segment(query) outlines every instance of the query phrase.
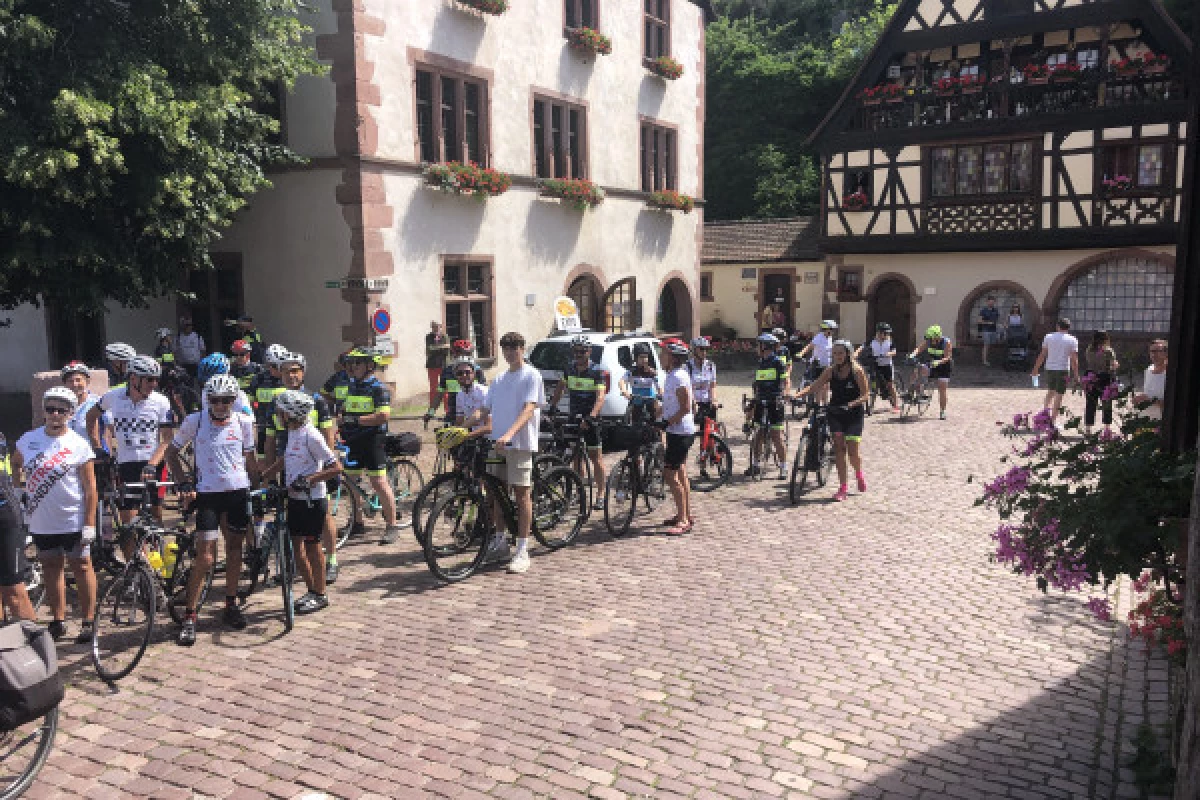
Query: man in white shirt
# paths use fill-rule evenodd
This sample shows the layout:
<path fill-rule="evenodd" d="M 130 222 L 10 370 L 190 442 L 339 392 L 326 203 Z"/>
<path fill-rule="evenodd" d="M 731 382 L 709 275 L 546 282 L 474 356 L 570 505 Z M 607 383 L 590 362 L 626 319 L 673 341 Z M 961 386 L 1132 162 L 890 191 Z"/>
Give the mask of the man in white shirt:
<path fill-rule="evenodd" d="M 483 408 L 489 392 L 489 387 L 475 381 L 476 373 L 476 366 L 467 360 L 456 364 L 454 374 L 459 383 L 459 387 L 455 400 L 455 425 L 465 426 L 467 420 L 473 417 L 479 409 Z M 470 438 L 486 435 L 489 431 L 486 426 L 476 425 L 471 429 Z"/>
<path fill-rule="evenodd" d="M 1141 411 L 1142 415 L 1157 420 L 1162 418 L 1166 384 L 1168 353 L 1168 342 L 1163 339 L 1154 339 L 1149 346 L 1149 354 L 1152 364 L 1145 369 L 1142 391 L 1134 395 L 1133 400 L 1135 404 L 1141 406 L 1149 403 L 1149 406 Z"/>
<path fill-rule="evenodd" d="M 1051 420 L 1056 422 L 1068 384 L 1079 380 L 1078 349 L 1078 340 L 1069 333 L 1071 325 L 1069 318 L 1063 317 L 1058 320 L 1056 332 L 1044 336 L 1042 347 L 1031 373 L 1032 377 L 1037 377 L 1044 363 L 1046 370 L 1046 393 L 1044 406 L 1051 410 Z"/>
<path fill-rule="evenodd" d="M 200 334 L 194 330 L 192 320 L 186 317 L 181 317 L 179 321 L 179 332 L 176 338 L 175 349 L 178 363 L 191 374 L 195 376 L 197 366 L 207 353 L 204 340 Z"/>
<path fill-rule="evenodd" d="M 540 410 L 546 399 L 540 372 L 524 361 L 526 341 L 520 333 L 510 332 L 500 338 L 501 352 L 509 368 L 498 376 L 491 386 L 482 407 L 468 424 L 491 421 L 490 437 L 495 443 L 495 456 L 504 458 L 504 463 L 489 466 L 492 473 L 503 480 L 512 488 L 517 512 L 517 526 L 516 551 L 508 565 L 508 572 L 519 574 L 529 570 L 528 539 L 532 525 L 532 492 L 533 460 L 538 447 L 538 433 L 540 429 Z M 497 533 L 492 545 L 493 552 L 500 554 L 507 550 L 506 525 L 499 504 L 494 503 L 493 512 Z"/>
<path fill-rule="evenodd" d="M 832 352 L 834 340 L 838 329 L 837 321 L 825 320 L 820 323 L 820 330 L 800 353 L 798 357 L 803 359 L 811 354 L 812 359 L 807 378 L 810 382 L 822 374 L 832 363 Z M 828 387 L 823 385 L 818 393 L 818 401 L 823 404 L 828 401 Z"/>

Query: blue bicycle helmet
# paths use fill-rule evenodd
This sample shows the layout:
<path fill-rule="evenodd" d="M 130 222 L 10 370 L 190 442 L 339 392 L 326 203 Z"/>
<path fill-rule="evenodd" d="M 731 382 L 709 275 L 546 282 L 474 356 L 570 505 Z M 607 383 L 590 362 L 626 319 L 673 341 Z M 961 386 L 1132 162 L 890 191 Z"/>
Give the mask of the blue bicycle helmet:
<path fill-rule="evenodd" d="M 197 370 L 198 378 L 202 384 L 207 383 L 208 379 L 216 375 L 229 373 L 230 365 L 228 358 L 223 353 L 212 353 L 204 358 L 199 364 Z"/>

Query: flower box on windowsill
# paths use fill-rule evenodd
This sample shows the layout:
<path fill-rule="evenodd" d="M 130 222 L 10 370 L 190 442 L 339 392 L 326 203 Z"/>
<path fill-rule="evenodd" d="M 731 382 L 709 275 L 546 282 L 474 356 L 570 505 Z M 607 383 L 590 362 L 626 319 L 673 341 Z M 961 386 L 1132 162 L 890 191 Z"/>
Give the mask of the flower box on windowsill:
<path fill-rule="evenodd" d="M 495 15 L 499 15 L 504 13 L 508 10 L 509 4 L 508 0 L 453 0 L 459 5 L 484 14 Z"/>
<path fill-rule="evenodd" d="M 612 44 L 610 38 L 589 27 L 579 27 L 566 29 L 566 37 L 571 48 L 581 52 L 603 55 L 612 54 Z"/>
<path fill-rule="evenodd" d="M 668 56 L 662 56 L 646 62 L 646 68 L 652 73 L 666 80 L 675 80 L 682 76 L 683 72 L 683 67 L 679 62 Z"/>
<path fill-rule="evenodd" d="M 445 192 L 472 196 L 480 200 L 504 194 L 512 185 L 511 175 L 493 169 L 480 167 L 474 163 L 446 162 L 428 165 L 424 172 L 425 181 L 428 186 Z"/>
<path fill-rule="evenodd" d="M 868 106 L 878 106 L 882 104 L 883 98 L 878 96 L 872 97 L 865 97 L 862 99 L 863 105 Z"/>
<path fill-rule="evenodd" d="M 870 205 L 870 199 L 864 192 L 860 191 L 846 196 L 843 200 L 842 205 L 843 210 L 852 211 L 861 211 L 869 209 Z"/>
<path fill-rule="evenodd" d="M 647 205 L 651 208 L 664 211 L 680 211 L 684 213 L 690 213 L 694 207 L 694 201 L 692 197 L 670 190 L 653 192 L 647 201 Z"/>
<path fill-rule="evenodd" d="M 584 211 L 597 207 L 604 201 L 605 192 L 590 181 L 581 179 L 546 179 L 540 182 L 540 195 L 544 197 L 559 199 L 562 203 L 580 211 Z"/>

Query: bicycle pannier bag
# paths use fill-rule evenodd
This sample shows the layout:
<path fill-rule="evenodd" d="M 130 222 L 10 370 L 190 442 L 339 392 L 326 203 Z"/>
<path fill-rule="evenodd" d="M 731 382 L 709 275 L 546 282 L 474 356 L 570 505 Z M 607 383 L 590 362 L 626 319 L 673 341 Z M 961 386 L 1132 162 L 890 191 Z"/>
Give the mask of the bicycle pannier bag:
<path fill-rule="evenodd" d="M 388 456 L 415 456 L 420 454 L 422 443 L 417 434 L 409 432 L 402 432 L 395 434 L 388 434 L 385 443 L 385 449 Z"/>
<path fill-rule="evenodd" d="M 42 717 L 62 701 L 65 687 L 58 671 L 55 645 L 48 632 L 43 628 L 29 621 L 20 621 L 0 627 L 0 731 L 9 731 Z"/>

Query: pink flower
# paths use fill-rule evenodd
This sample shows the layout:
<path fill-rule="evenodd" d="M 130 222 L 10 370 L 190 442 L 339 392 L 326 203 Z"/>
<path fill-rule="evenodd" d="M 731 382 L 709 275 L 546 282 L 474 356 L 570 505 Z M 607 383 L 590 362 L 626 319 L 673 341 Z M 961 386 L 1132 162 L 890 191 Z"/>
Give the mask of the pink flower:
<path fill-rule="evenodd" d="M 1115 382 L 1110 382 L 1104 389 L 1100 399 L 1104 402 L 1108 402 L 1116 399 L 1120 393 L 1119 385 Z"/>

